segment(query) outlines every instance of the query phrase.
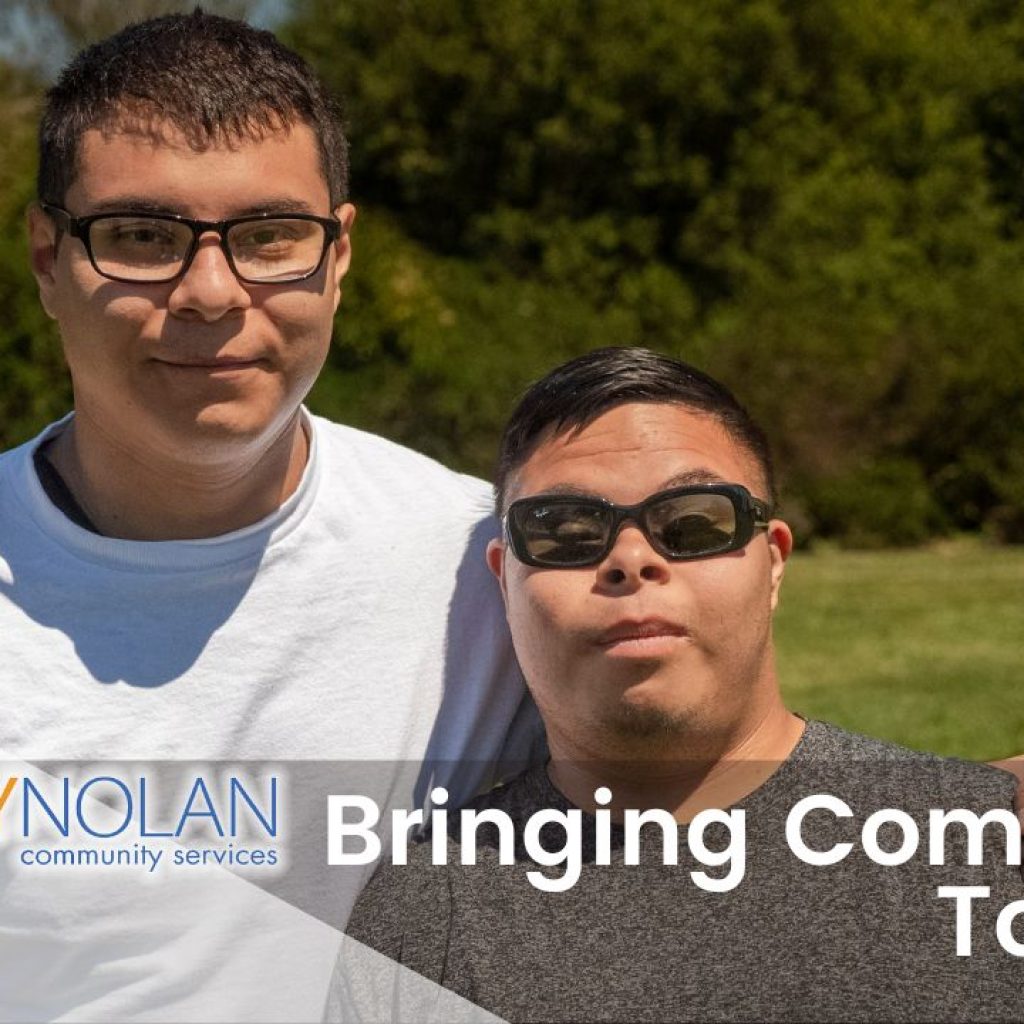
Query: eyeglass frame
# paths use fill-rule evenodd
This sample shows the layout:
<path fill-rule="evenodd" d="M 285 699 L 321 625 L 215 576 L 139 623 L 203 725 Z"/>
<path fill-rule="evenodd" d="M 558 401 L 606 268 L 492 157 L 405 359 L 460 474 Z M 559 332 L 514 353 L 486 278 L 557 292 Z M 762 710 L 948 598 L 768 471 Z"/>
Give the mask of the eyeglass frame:
<path fill-rule="evenodd" d="M 242 283 L 264 286 L 295 283 L 309 279 L 319 272 L 329 249 L 341 236 L 344 228 L 336 217 L 327 218 L 312 214 L 267 212 L 217 221 L 205 221 L 169 213 L 153 213 L 142 211 L 108 211 L 77 218 L 56 204 L 40 203 L 41 209 L 64 227 L 69 236 L 81 240 L 94 270 L 105 279 L 131 284 L 167 284 L 180 279 L 187 273 L 198 250 L 201 236 L 210 231 L 218 236 L 219 246 L 233 274 Z M 90 231 L 93 224 L 101 219 L 136 217 L 178 223 L 189 227 L 192 232 L 192 242 L 177 273 L 165 278 L 127 278 L 110 274 L 100 268 L 92 250 Z M 278 280 L 247 278 L 238 271 L 227 240 L 227 231 L 239 224 L 269 220 L 297 220 L 318 223 L 324 230 L 324 242 L 319 259 L 313 269 L 299 276 Z"/>
<path fill-rule="evenodd" d="M 769 528 L 774 509 L 771 504 L 753 496 L 744 485 L 731 483 L 715 483 L 677 487 L 655 493 L 635 505 L 619 505 L 604 498 L 570 494 L 534 495 L 512 501 L 502 518 L 503 533 L 508 546 L 516 558 L 525 565 L 537 568 L 561 570 L 592 567 L 601 563 L 613 549 L 623 524 L 631 520 L 639 529 L 652 549 L 670 562 L 688 561 L 725 554 L 745 547 L 757 531 Z M 598 555 L 585 561 L 562 564 L 546 562 L 529 554 L 526 541 L 512 517 L 513 509 L 541 505 L 587 505 L 610 511 L 613 515 L 606 544 Z M 649 532 L 644 519 L 646 509 L 657 502 L 691 494 L 719 494 L 728 497 L 733 506 L 736 528 L 732 538 L 727 545 L 710 551 L 687 554 L 675 554 L 669 551 Z"/>

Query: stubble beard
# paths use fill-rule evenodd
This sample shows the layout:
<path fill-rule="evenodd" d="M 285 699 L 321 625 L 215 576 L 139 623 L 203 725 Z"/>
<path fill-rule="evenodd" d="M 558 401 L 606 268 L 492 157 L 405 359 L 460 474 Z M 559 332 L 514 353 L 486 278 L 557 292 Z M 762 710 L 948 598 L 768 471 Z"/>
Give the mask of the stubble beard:
<path fill-rule="evenodd" d="M 692 732 L 695 724 L 693 712 L 672 711 L 658 706 L 623 703 L 606 722 L 608 731 L 622 741 L 648 741 L 662 744 L 670 741 L 679 742 Z"/>

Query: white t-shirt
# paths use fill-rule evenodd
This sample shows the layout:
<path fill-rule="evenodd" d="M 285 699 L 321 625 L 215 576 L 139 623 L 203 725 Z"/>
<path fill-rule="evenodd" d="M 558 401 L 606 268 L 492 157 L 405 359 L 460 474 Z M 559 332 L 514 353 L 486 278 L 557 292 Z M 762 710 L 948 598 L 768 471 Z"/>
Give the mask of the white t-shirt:
<path fill-rule="evenodd" d="M 378 437 L 308 416 L 312 451 L 299 488 L 273 516 L 236 533 L 199 541 L 135 542 L 100 537 L 76 526 L 46 497 L 33 466 L 33 451 L 62 424 L 0 457 L 0 1020 L 313 1020 L 319 1016 L 344 920 L 369 867 L 340 868 L 327 865 L 326 793 L 364 794 L 385 808 L 421 805 L 433 784 L 448 787 L 452 806 L 513 764 L 536 756 L 540 725 L 515 664 L 496 585 L 487 572 L 482 549 L 496 530 L 485 485 Z M 223 867 L 225 855 L 256 847 L 275 850 L 277 865 Z M 173 862 L 190 849 L 218 851 L 221 866 Z M 116 850 L 133 862 L 108 865 L 86 859 Z"/>

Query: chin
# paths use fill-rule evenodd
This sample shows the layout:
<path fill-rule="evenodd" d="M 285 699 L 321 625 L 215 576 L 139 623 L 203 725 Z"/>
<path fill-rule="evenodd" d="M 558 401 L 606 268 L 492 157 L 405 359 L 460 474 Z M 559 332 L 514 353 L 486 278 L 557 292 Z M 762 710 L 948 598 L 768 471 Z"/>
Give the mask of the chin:
<path fill-rule="evenodd" d="M 205 406 L 197 410 L 192 420 L 192 426 L 194 430 L 212 435 L 221 434 L 227 437 L 254 437 L 265 433 L 275 420 L 261 410 L 248 409 L 238 403 L 218 403 Z"/>
<path fill-rule="evenodd" d="M 718 702 L 710 698 L 709 683 L 698 673 L 681 674 L 677 669 L 668 673 L 652 672 L 632 682 L 618 692 L 618 698 L 609 709 L 607 720 L 610 730 L 622 738 L 655 740 L 686 737 L 703 732 L 716 717 L 715 709 Z"/>
<path fill-rule="evenodd" d="M 645 739 L 652 740 L 677 738 L 685 735 L 694 729 L 696 717 L 692 709 L 685 709 L 646 699 L 631 699 L 628 695 L 608 718 L 607 724 L 611 732 L 623 739 Z"/>
<path fill-rule="evenodd" d="M 163 419 L 160 425 L 161 432 L 179 449 L 185 448 L 200 461 L 207 456 L 214 460 L 222 458 L 227 450 L 248 448 L 256 442 L 276 435 L 290 418 L 265 414 L 263 410 L 242 409 L 235 403 L 216 403 L 185 412 Z"/>

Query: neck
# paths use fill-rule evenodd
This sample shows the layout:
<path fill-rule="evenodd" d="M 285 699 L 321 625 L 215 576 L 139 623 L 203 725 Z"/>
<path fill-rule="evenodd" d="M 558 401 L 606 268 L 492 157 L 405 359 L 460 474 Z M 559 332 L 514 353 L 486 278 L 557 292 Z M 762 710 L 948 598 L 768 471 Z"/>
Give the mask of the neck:
<path fill-rule="evenodd" d="M 298 411 L 281 432 L 264 442 L 228 452 L 223 459 L 189 463 L 178 457 L 185 446 L 169 454 L 135 450 L 129 443 L 109 434 L 80 412 L 55 440 L 48 455 L 71 492 L 102 536 L 141 541 L 187 540 L 216 537 L 248 526 L 271 514 L 296 491 L 308 458 L 309 444 Z"/>
<path fill-rule="evenodd" d="M 803 733 L 805 722 L 785 709 L 780 698 L 752 725 L 739 729 L 711 755 L 707 744 L 690 743 L 682 736 L 669 757 L 661 747 L 655 756 L 645 758 L 642 751 L 627 760 L 586 757 L 548 732 L 552 758 L 547 768 L 553 784 L 575 805 L 592 813 L 595 809 L 594 791 L 603 786 L 611 790 L 613 798 L 609 808 L 617 819 L 625 809 L 665 809 L 679 821 L 690 821 L 701 809 L 729 807 L 762 786 L 792 752 Z"/>

